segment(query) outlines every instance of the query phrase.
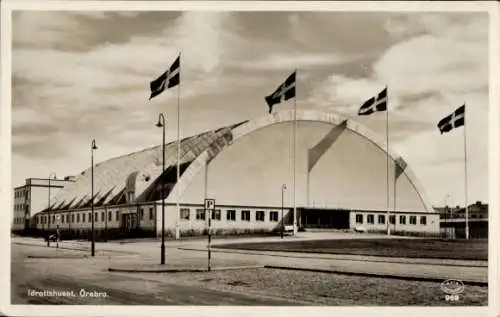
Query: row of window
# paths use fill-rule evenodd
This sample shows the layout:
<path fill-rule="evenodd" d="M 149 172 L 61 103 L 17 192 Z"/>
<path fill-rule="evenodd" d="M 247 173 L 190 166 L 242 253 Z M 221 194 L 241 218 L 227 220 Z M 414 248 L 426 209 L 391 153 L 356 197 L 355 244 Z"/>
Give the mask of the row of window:
<path fill-rule="evenodd" d="M 191 220 L 191 209 L 187 208 L 180 208 L 180 220 Z M 241 210 L 239 219 L 242 221 L 250 221 L 252 217 L 252 212 L 249 210 Z M 237 211 L 235 210 L 226 210 L 225 215 L 225 220 L 230 221 L 236 221 L 237 217 L 236 215 Z M 207 211 L 204 209 L 196 209 L 195 218 L 197 220 L 205 220 Z M 255 211 L 255 221 L 259 221 L 263 222 L 266 221 L 266 211 Z M 211 214 L 211 220 L 222 220 L 222 213 L 220 209 L 214 209 Z M 279 218 L 279 213 L 276 211 L 269 211 L 269 221 L 273 222 L 277 222 Z"/>
<path fill-rule="evenodd" d="M 28 191 L 24 191 L 24 190 L 22 191 L 15 191 L 15 198 L 17 198 L 24 197 L 26 192 Z"/>
<path fill-rule="evenodd" d="M 69 223 L 79 223 L 92 222 L 92 212 L 84 212 L 82 213 L 60 214 L 60 224 Z M 36 224 L 46 224 L 48 220 L 49 215 L 45 215 L 36 218 Z M 153 208 L 149 208 L 149 220 L 154 219 L 154 215 Z M 100 215 L 100 221 L 105 223 L 105 212 L 101 210 Z M 142 207 L 140 210 L 140 216 L 142 220 L 145 220 L 144 210 Z M 108 210 L 108 216 L 107 221 L 112 221 L 112 212 Z M 99 221 L 99 212 L 94 212 L 95 221 Z M 115 211 L 115 221 L 119 221 L 119 211 Z M 56 223 L 56 215 L 51 215 L 51 223 Z"/>
<path fill-rule="evenodd" d="M 24 210 L 24 206 L 26 205 L 23 204 L 15 204 L 14 206 L 14 210 L 17 211 L 22 211 Z"/>
<path fill-rule="evenodd" d="M 374 224 L 375 222 L 375 215 L 371 214 L 369 214 L 366 218 L 366 223 L 370 224 Z M 355 219 L 357 224 L 363 224 L 364 222 L 364 215 L 362 214 L 356 214 L 356 218 Z M 384 215 L 378 215 L 377 220 L 378 220 L 378 224 L 386 224 L 386 216 Z M 409 224 L 412 225 L 416 225 L 417 223 L 417 216 L 409 216 Z M 407 216 L 403 215 L 399 215 L 399 224 L 401 224 L 405 225 Z M 427 224 L 427 220 L 426 216 L 420 216 L 420 225 L 425 225 Z M 389 220 L 390 224 L 395 224 L 396 222 L 396 217 L 395 215 L 391 215 L 390 217 L 389 215 Z"/>
<path fill-rule="evenodd" d="M 23 224 L 24 222 L 24 218 L 14 218 L 14 224 Z"/>

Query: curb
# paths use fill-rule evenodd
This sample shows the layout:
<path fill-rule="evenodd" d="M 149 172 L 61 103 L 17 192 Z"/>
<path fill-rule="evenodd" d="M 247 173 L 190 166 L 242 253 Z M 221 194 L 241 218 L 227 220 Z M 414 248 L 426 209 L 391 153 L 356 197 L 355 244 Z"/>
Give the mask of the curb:
<path fill-rule="evenodd" d="M 356 272 L 336 270 L 310 268 L 290 267 L 285 266 L 265 265 L 264 268 L 303 271 L 323 273 L 340 274 L 344 275 L 359 276 L 371 277 L 386 278 L 404 280 L 437 282 L 441 283 L 447 279 L 440 278 L 426 277 L 410 276 L 406 276 L 378 273 Z M 464 284 L 472 286 L 488 286 L 488 282 L 476 281 L 468 280 L 461 280 Z"/>
<path fill-rule="evenodd" d="M 74 251 L 91 252 L 90 248 L 88 249 L 76 246 L 72 247 L 64 246 L 54 247 L 52 246 L 48 247 L 45 245 L 32 244 L 28 243 L 18 242 L 11 242 L 14 244 L 27 246 L 42 247 L 42 248 L 55 249 L 70 250 Z M 114 250 L 100 249 L 101 252 L 106 252 L 119 254 L 124 255 L 139 255 L 138 253 L 134 252 L 125 251 L 119 250 Z"/>
<path fill-rule="evenodd" d="M 318 257 L 298 255 L 294 255 L 292 251 L 290 255 L 286 254 L 272 254 L 273 251 L 263 251 L 251 250 L 233 249 L 217 248 L 216 246 L 212 246 L 211 251 L 214 252 L 239 254 L 254 255 L 262 255 L 278 257 L 295 258 L 306 258 L 324 260 L 337 260 L 361 262 L 391 263 L 403 264 L 422 265 L 444 266 L 461 267 L 480 267 L 487 268 L 489 265 L 452 263 L 427 263 L 422 261 L 418 262 L 392 260 L 398 258 L 378 259 L 357 259 L 326 257 L 320 256 L 325 253 L 307 253 L 312 255 L 315 254 L 320 255 Z M 206 252 L 206 249 L 186 248 L 180 247 L 176 249 L 187 251 L 191 251 Z M 363 256 L 368 258 L 373 256 L 342 254 L 330 254 L 337 256 Z M 434 258 L 430 260 L 440 260 Z M 277 251 L 280 252 L 288 252 L 286 251 Z M 466 261 L 472 261 L 471 259 Z"/>
<path fill-rule="evenodd" d="M 88 258 L 88 256 L 86 255 L 72 255 L 62 256 L 64 255 L 45 256 L 41 255 L 41 256 L 28 255 L 27 258 L 36 259 L 72 259 L 70 258 L 77 259 Z"/>
<path fill-rule="evenodd" d="M 198 268 L 188 269 L 190 268 L 183 269 L 181 268 L 177 269 L 173 268 L 157 269 L 143 269 L 111 268 L 111 267 L 107 269 L 110 272 L 114 272 L 137 273 L 175 273 L 192 272 L 190 273 L 209 272 L 207 268 Z M 211 271 L 236 270 L 239 269 L 245 269 L 264 268 L 264 265 L 256 265 L 252 266 L 245 266 L 225 267 L 211 268 Z"/>

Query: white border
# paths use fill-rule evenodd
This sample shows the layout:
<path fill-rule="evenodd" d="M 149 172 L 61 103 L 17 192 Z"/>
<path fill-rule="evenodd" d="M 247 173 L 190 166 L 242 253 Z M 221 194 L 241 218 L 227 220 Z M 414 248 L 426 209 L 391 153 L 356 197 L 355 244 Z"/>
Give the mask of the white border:
<path fill-rule="evenodd" d="M 408 317 L 425 315 L 430 313 L 437 316 L 496 316 L 500 314 L 498 277 L 500 269 L 499 256 L 498 225 L 500 218 L 498 214 L 498 195 L 500 191 L 498 162 L 499 158 L 498 149 L 500 145 L 498 134 L 499 110 L 500 101 L 497 89 L 500 83 L 497 73 L 500 69 L 498 4 L 492 1 L 472 2 L 369 2 L 362 1 L 342 2 L 298 2 L 246 1 L 242 2 L 226 1 L 80 1 L 5 0 L 1 3 L 1 58 L 0 156 L 0 197 L 2 212 L 0 212 L 0 248 L 3 252 L 0 271 L 0 280 L 3 287 L 0 298 L 0 312 L 7 315 L 38 316 L 54 316 L 58 315 L 77 316 L 97 315 L 124 316 L 163 316 L 167 313 L 190 316 L 253 315 L 306 315 L 310 317 L 332 315 L 368 316 L 379 315 L 385 316 L 402 315 Z M 490 222 L 489 257 L 489 307 L 449 307 L 443 308 L 377 307 L 375 311 L 372 307 L 300 307 L 296 308 L 276 307 L 226 307 L 182 306 L 176 307 L 160 306 L 48 306 L 10 305 L 10 211 L 12 206 L 11 161 L 11 32 L 11 11 L 20 9 L 41 10 L 141 11 L 180 10 L 221 11 L 237 10 L 242 11 L 405 11 L 440 11 L 457 12 L 486 11 L 490 12 L 490 117 L 489 140 L 490 144 L 489 159 L 490 178 L 489 183 Z"/>

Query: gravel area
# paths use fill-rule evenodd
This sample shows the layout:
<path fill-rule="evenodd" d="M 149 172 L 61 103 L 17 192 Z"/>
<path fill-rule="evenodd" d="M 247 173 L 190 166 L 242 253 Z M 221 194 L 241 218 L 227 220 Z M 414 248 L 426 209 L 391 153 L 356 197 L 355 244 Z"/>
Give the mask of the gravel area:
<path fill-rule="evenodd" d="M 445 294 L 440 287 L 440 283 L 383 279 L 384 278 L 371 278 L 324 273 L 257 268 L 253 269 L 210 272 L 204 273 L 190 273 L 158 274 L 154 279 L 182 285 L 195 285 L 215 290 L 282 298 L 298 301 L 304 304 L 314 305 L 357 306 L 367 305 L 400 306 L 412 305 L 421 306 L 480 306 L 487 305 L 488 287 L 466 286 L 464 293 L 460 295 L 460 300 L 454 303 L 445 301 Z"/>

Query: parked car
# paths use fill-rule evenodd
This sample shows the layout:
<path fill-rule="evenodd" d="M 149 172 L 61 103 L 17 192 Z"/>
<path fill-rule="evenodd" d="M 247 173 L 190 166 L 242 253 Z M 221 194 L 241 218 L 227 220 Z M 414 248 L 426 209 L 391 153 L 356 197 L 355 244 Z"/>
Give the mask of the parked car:
<path fill-rule="evenodd" d="M 354 231 L 360 233 L 365 233 L 367 232 L 366 228 L 362 227 L 356 227 L 355 226 Z"/>
<path fill-rule="evenodd" d="M 52 241 L 54 242 L 58 240 L 57 237 L 57 235 L 55 234 L 51 234 L 45 237 L 45 241 Z"/>

